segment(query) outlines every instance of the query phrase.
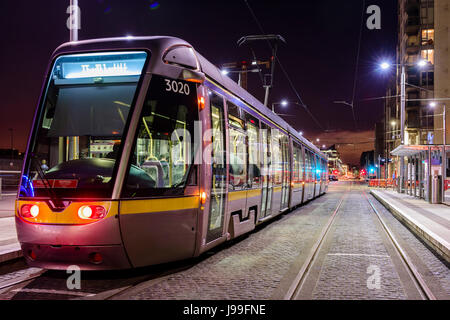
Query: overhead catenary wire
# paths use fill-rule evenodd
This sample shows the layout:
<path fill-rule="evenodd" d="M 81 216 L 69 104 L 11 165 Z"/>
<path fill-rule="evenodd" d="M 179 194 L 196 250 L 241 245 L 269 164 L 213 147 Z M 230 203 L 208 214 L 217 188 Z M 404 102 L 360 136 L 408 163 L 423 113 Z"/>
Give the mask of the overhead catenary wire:
<path fill-rule="evenodd" d="M 365 4 L 365 0 L 363 0 L 361 17 L 361 21 L 359 33 L 358 46 L 357 50 L 356 61 L 354 79 L 352 95 L 352 100 L 351 104 L 353 120 L 354 121 L 355 129 L 357 129 L 357 124 L 355 114 L 354 105 L 356 96 L 357 88 L 357 84 L 359 67 L 359 63 L 361 47 L 362 33 L 364 22 Z"/>
<path fill-rule="evenodd" d="M 314 121 L 320 129 L 324 130 L 323 126 L 321 125 L 317 119 L 311 112 L 307 106 L 303 101 L 299 93 L 295 87 L 286 70 L 283 66 L 278 56 L 275 57 L 275 58 L 288 82 L 291 88 L 294 92 L 300 104 Z M 244 0 L 245 3 L 262 34 L 265 34 L 265 31 L 247 0 Z M 267 40 L 269 47 L 273 50 L 272 44 Z"/>

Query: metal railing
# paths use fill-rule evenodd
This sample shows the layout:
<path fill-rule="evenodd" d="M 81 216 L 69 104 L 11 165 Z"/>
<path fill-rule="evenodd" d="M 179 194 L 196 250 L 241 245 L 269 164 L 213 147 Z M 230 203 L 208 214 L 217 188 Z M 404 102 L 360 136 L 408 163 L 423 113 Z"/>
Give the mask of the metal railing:
<path fill-rule="evenodd" d="M 0 170 L 0 200 L 2 196 L 2 195 L 7 194 L 16 193 L 19 185 L 20 183 L 21 175 L 21 171 L 7 170 Z"/>

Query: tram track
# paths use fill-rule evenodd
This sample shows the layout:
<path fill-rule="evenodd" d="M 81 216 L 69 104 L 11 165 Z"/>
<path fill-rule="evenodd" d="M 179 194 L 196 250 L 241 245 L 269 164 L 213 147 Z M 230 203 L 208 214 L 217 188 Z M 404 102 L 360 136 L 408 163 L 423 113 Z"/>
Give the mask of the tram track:
<path fill-rule="evenodd" d="M 373 211 L 377 218 L 395 250 L 401 258 L 403 263 L 407 268 L 409 272 L 410 276 L 418 289 L 421 293 L 422 297 L 426 300 L 436 300 L 436 298 L 428 286 L 410 257 L 408 256 L 406 252 L 401 246 L 397 240 L 393 232 L 389 228 L 384 220 L 369 198 L 365 191 L 362 191 L 363 194 Z"/>
<path fill-rule="evenodd" d="M 67 280 L 70 275 L 63 271 L 59 271 L 28 267 L 23 268 L 10 273 L 5 273 L 1 276 L 11 278 L 5 281 L 0 281 L 0 300 L 5 299 L 27 299 L 46 299 L 64 300 L 77 299 L 100 300 L 108 300 L 120 295 L 131 289 L 135 288 L 143 283 L 163 281 L 166 277 L 176 273 L 181 272 L 190 268 L 201 260 L 201 258 L 155 266 L 130 270 L 114 271 L 82 271 L 80 275 L 81 285 L 81 289 L 68 289 L 67 284 Z"/>
<path fill-rule="evenodd" d="M 294 280 L 284 296 L 284 300 L 295 300 L 299 295 L 310 274 L 310 272 L 318 261 L 318 257 L 330 235 L 330 231 L 335 223 L 344 202 L 350 192 L 352 191 L 353 183 L 352 183 L 349 190 L 343 195 L 333 213 L 324 227 L 316 241 L 312 247 L 307 257 Z M 425 300 L 436 300 L 435 296 L 421 275 L 411 259 L 407 254 L 405 249 L 401 247 L 395 236 L 386 223 L 367 195 L 365 191 L 362 190 L 362 195 L 368 203 L 372 213 L 376 218 L 380 225 L 385 235 L 394 251 L 400 258 L 411 280 L 414 284 L 421 298 Z"/>
<path fill-rule="evenodd" d="M 305 262 L 303 264 L 294 280 L 284 296 L 284 300 L 293 300 L 302 286 L 307 276 L 309 271 L 313 264 L 326 238 L 332 225 L 333 224 L 342 205 L 352 188 L 354 182 L 352 182 L 349 188 L 340 199 L 336 208 L 323 228 L 317 240 L 312 247 Z"/>

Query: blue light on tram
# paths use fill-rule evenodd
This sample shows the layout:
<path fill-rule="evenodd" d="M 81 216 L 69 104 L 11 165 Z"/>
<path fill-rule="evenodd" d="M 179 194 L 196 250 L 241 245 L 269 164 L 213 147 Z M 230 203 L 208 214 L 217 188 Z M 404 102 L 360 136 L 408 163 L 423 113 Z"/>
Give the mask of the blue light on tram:
<path fill-rule="evenodd" d="M 32 183 L 29 178 L 25 175 L 23 175 L 22 178 L 22 183 L 20 189 L 20 194 L 24 194 L 27 196 L 35 197 L 34 196 L 34 188 Z"/>

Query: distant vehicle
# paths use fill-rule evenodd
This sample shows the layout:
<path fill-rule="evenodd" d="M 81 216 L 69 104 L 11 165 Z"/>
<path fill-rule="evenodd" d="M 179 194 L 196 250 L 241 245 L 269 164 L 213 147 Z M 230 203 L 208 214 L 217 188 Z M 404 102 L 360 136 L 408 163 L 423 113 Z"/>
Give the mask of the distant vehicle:
<path fill-rule="evenodd" d="M 339 180 L 337 176 L 337 175 L 330 174 L 329 177 L 329 181 L 338 181 Z"/>

